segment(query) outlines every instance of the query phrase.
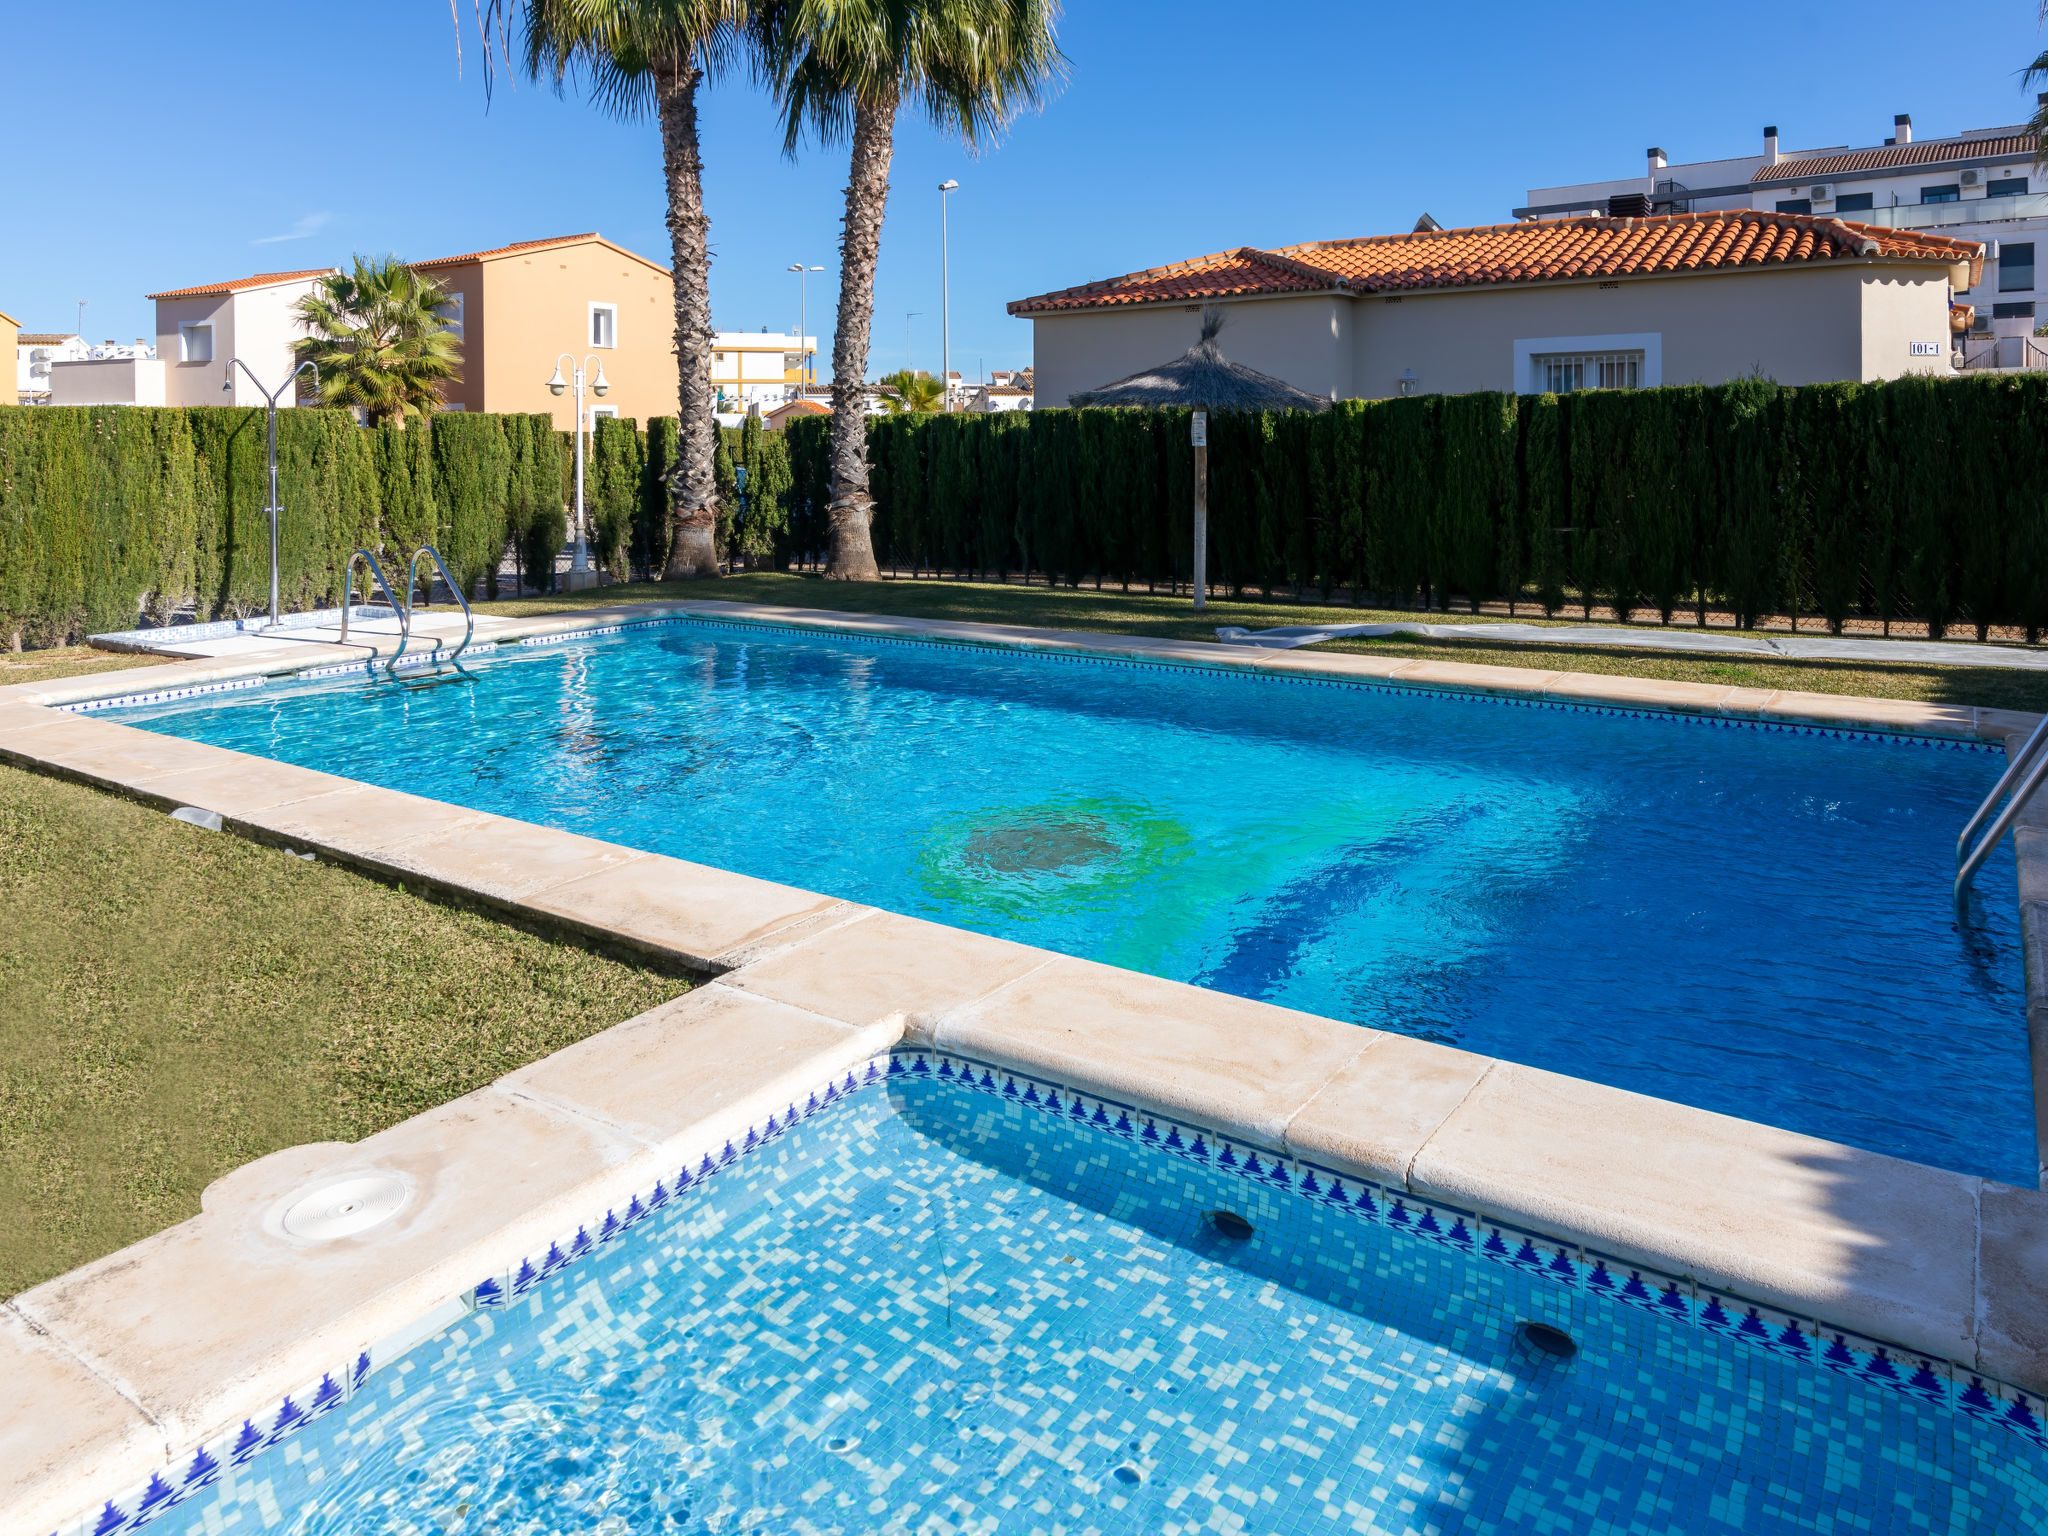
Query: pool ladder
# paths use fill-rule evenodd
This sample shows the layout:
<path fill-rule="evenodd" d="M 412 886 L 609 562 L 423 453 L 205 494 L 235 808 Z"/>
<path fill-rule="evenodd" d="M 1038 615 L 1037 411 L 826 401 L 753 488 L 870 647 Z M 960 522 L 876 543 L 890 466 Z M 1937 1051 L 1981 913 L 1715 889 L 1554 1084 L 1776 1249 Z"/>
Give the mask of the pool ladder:
<path fill-rule="evenodd" d="M 1983 864 L 1988 860 L 2048 774 L 2048 714 L 2044 716 L 1960 834 L 1956 846 L 1957 871 L 1952 892 L 1958 917 L 1962 916 L 1968 888 Z M 1972 839 L 2010 789 L 2012 793 L 1987 833 L 1972 846 Z"/>
<path fill-rule="evenodd" d="M 386 664 L 387 674 L 396 679 L 396 670 L 410 642 L 413 612 L 412 599 L 417 583 L 417 567 L 423 555 L 430 558 L 464 613 L 466 626 L 464 638 L 445 659 L 453 665 L 474 638 L 474 615 L 466 598 L 434 545 L 422 545 L 415 551 L 408 566 L 405 603 L 400 605 L 374 553 L 361 547 L 351 555 L 345 571 L 340 641 L 347 644 L 350 612 L 353 605 L 353 578 L 358 561 L 365 563 L 388 604 L 401 621 L 400 644 Z M 437 639 L 434 653 L 437 661 L 440 643 Z"/>

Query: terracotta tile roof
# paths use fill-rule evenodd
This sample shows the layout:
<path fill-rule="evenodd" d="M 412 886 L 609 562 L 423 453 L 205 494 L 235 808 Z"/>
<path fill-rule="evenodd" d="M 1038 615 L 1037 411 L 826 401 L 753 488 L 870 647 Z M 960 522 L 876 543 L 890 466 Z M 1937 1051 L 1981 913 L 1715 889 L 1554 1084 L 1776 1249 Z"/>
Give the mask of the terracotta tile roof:
<path fill-rule="evenodd" d="M 78 338 L 78 333 L 37 333 L 21 332 L 18 336 L 18 344 L 34 346 L 54 346 Z"/>
<path fill-rule="evenodd" d="M 1922 232 L 1896 230 L 1827 217 L 1732 210 L 1717 212 L 1633 218 L 1592 217 L 1369 237 L 1264 250 L 1243 248 L 1011 302 L 1009 313 L 1022 315 L 1299 292 L 1380 293 L 1500 284 L 1735 269 L 1866 257 L 1947 262 L 1982 260 L 1980 244 Z"/>
<path fill-rule="evenodd" d="M 498 258 L 513 254 L 549 247 L 602 239 L 596 231 L 572 235 L 517 242 L 501 247 L 426 261 L 414 262 L 408 265 L 421 268 L 460 264 Z"/>
<path fill-rule="evenodd" d="M 325 276 L 338 269 L 331 267 L 298 271 L 258 274 L 249 277 L 147 294 L 145 298 L 153 300 L 171 298 L 220 295 L 297 280 Z"/>
<path fill-rule="evenodd" d="M 2009 160 L 2031 165 L 2036 150 L 2032 137 L 2024 133 L 1994 138 L 1932 141 L 1760 165 L 1752 180 L 1758 184 L 1827 179 L 1855 172 L 1930 165 L 1969 160 Z"/>

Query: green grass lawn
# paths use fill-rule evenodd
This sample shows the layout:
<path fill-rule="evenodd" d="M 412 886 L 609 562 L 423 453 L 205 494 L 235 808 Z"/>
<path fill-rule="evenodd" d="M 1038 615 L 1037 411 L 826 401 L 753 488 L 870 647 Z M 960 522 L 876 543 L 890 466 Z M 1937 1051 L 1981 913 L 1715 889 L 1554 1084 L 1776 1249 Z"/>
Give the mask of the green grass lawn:
<path fill-rule="evenodd" d="M 95 673 L 168 663 L 175 658 L 103 651 L 86 646 L 67 646 L 19 653 L 0 653 L 0 686 L 48 681 Z"/>
<path fill-rule="evenodd" d="M 639 1013 L 687 989 L 688 981 L 639 969 L 390 887 L 326 862 L 310 863 L 81 787 L 0 766 L 0 1114 L 0 1296 L 15 1292 L 197 1213 L 205 1185 L 246 1161 L 297 1143 L 356 1140 Z"/>
<path fill-rule="evenodd" d="M 1218 625 L 1263 628 L 1305 623 L 1429 619 L 1441 622 L 1487 622 L 1484 617 L 1255 602 L 1211 601 L 1206 615 L 1194 615 L 1187 597 L 903 579 L 854 584 L 776 573 L 751 573 L 702 583 L 637 583 L 551 597 L 476 604 L 479 612 L 538 615 L 633 601 L 695 597 L 848 611 L 1214 641 Z M 1994 668 L 1873 665 L 1861 662 L 1772 660 L 1692 655 L 1636 649 L 1489 643 L 1479 640 L 1438 641 L 1406 638 L 1338 641 L 1318 648 L 1520 667 L 2018 709 L 2048 711 L 2048 674 Z"/>

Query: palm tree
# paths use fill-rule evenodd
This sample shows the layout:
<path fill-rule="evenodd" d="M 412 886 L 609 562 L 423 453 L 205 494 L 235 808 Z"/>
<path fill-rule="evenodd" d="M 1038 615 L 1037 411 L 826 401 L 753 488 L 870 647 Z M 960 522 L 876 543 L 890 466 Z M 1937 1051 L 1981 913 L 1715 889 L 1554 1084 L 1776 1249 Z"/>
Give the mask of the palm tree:
<path fill-rule="evenodd" d="M 891 415 L 936 413 L 941 407 L 944 391 L 939 381 L 929 375 L 905 369 L 882 377 L 878 383 L 895 393 L 882 396 L 883 409 Z"/>
<path fill-rule="evenodd" d="M 517 34 L 518 65 L 529 78 L 563 91 L 572 77 L 605 110 L 626 121 L 653 114 L 661 133 L 674 298 L 674 349 L 678 366 L 680 438 L 676 465 L 667 478 L 672 534 L 664 580 L 719 576 L 715 543 L 718 503 L 714 466 L 717 444 L 711 374 L 713 336 L 708 288 L 708 219 L 704 206 L 697 108 L 698 87 L 734 58 L 750 0 L 488 0 L 480 14 L 487 41 L 494 31 L 509 60 Z"/>
<path fill-rule="evenodd" d="M 390 256 L 378 261 L 356 254 L 350 271 L 324 277 L 294 306 L 298 323 L 309 335 L 293 345 L 297 358 L 317 364 L 319 403 L 328 406 L 363 409 L 374 423 L 393 416 L 402 423 L 409 411 L 429 412 L 439 404 L 439 384 L 456 376 L 461 364 L 460 345 L 446 328 L 441 312 L 447 296 L 436 282 Z"/>
<path fill-rule="evenodd" d="M 870 532 L 873 507 L 866 454 L 865 378 L 873 313 L 873 289 L 898 107 L 909 100 L 941 131 L 957 133 L 970 151 L 980 151 L 1026 106 L 1037 106 L 1065 69 L 1054 35 L 1059 0 L 782 0 L 756 26 L 785 117 L 785 150 L 792 155 L 807 130 L 828 144 L 851 139 L 833 359 L 833 411 L 830 430 L 829 578 L 867 581 L 879 577 Z"/>

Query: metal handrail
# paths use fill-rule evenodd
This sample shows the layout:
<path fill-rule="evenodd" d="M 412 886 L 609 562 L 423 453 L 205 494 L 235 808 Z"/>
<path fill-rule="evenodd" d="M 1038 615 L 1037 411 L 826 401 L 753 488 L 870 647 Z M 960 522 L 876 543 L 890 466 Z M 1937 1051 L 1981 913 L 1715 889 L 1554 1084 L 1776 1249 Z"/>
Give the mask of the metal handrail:
<path fill-rule="evenodd" d="M 367 564 L 393 613 L 400 619 L 402 629 L 400 650 L 410 626 L 410 606 L 401 607 L 375 555 L 366 548 L 358 548 L 351 556 L 345 568 L 344 587 L 340 633 L 340 644 L 347 644 L 349 619 L 353 605 L 353 574 L 359 560 Z"/>
<path fill-rule="evenodd" d="M 2048 716 L 2044 716 L 1958 837 L 1956 852 L 1958 870 L 1952 893 L 1960 917 L 1967 889 L 2048 774 Z M 1971 847 L 1972 837 L 2017 780 L 2017 786 L 1987 833 Z"/>
<path fill-rule="evenodd" d="M 431 557 L 443 580 L 461 607 L 466 619 L 466 629 L 464 639 L 447 658 L 452 664 L 472 641 L 474 630 L 474 617 L 468 601 L 455 582 L 438 551 L 434 546 L 422 544 L 415 552 L 408 567 L 407 601 L 405 635 L 389 666 L 394 675 L 397 661 L 410 637 L 411 603 L 416 587 L 417 564 L 422 555 Z M 436 640 L 436 652 L 440 648 Z"/>

